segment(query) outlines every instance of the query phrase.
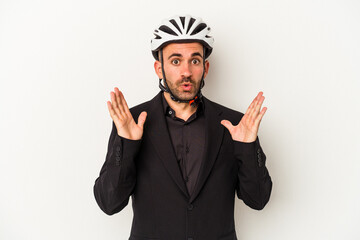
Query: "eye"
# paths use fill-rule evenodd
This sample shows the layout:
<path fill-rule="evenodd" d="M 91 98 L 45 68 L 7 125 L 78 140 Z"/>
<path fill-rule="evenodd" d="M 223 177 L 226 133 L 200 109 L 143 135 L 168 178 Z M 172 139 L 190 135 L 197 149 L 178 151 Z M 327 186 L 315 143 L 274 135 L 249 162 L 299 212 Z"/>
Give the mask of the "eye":
<path fill-rule="evenodd" d="M 191 63 L 196 65 L 200 63 L 201 62 L 197 59 L 193 59 L 192 61 L 193 62 Z"/>
<path fill-rule="evenodd" d="M 177 65 L 181 62 L 177 59 L 173 59 L 171 62 L 172 64 Z"/>

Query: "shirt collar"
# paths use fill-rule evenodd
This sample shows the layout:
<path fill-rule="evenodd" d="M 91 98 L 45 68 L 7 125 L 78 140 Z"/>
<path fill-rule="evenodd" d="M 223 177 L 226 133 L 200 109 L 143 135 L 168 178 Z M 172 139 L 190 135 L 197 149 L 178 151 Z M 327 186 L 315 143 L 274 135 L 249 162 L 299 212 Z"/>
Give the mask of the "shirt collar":
<path fill-rule="evenodd" d="M 164 92 L 161 93 L 162 98 L 163 108 L 164 115 L 168 115 L 175 116 L 175 112 L 169 105 L 167 101 L 164 96 Z M 203 112 L 205 107 L 202 96 L 201 96 L 198 103 L 198 107 L 196 111 L 196 114 L 200 114 L 198 113 Z"/>

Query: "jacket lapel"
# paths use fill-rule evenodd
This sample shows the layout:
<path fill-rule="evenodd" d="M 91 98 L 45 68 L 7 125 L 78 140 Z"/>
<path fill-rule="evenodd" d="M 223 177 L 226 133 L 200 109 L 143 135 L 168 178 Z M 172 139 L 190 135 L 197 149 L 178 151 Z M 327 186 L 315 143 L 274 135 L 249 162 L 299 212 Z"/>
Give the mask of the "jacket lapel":
<path fill-rule="evenodd" d="M 188 199 L 189 196 L 186 185 L 181 174 L 181 170 L 179 168 L 176 157 L 167 126 L 164 113 L 163 112 L 163 108 L 161 96 L 162 92 L 159 92 L 152 100 L 152 106 L 148 113 L 145 125 L 146 131 L 144 131 L 144 134 L 148 134 L 150 141 L 154 147 L 155 150 L 158 155 L 172 178 Z"/>
<path fill-rule="evenodd" d="M 202 97 L 205 104 L 205 149 L 202 164 L 196 185 L 193 193 L 191 197 L 189 202 L 193 202 L 198 195 L 206 181 L 206 180 L 210 173 L 216 159 L 222 142 L 224 130 L 224 126 L 220 123 L 222 119 L 220 115 L 222 112 L 215 107 L 212 102 L 207 99 L 208 98 Z"/>
<path fill-rule="evenodd" d="M 206 181 L 216 160 L 223 138 L 224 128 L 220 123 L 221 119 L 221 111 L 216 108 L 213 103 L 203 96 L 203 100 L 205 105 L 205 149 L 203 159 L 198 178 L 193 194 L 190 197 L 177 162 L 176 156 L 174 151 L 164 115 L 161 96 L 162 92 L 159 92 L 152 100 L 151 108 L 149 110 L 147 117 L 144 134 L 148 135 L 154 148 L 173 180 L 183 193 L 189 200 L 189 202 L 193 202 L 200 192 Z"/>

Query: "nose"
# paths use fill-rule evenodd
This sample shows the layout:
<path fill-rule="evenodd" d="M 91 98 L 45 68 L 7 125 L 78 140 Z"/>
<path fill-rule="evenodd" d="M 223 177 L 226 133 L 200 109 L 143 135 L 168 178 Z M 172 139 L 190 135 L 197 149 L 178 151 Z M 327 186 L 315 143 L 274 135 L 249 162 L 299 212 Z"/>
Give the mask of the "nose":
<path fill-rule="evenodd" d="M 181 73 L 182 77 L 187 77 L 185 78 L 192 76 L 192 73 L 190 64 L 186 62 L 185 61 L 181 69 Z"/>

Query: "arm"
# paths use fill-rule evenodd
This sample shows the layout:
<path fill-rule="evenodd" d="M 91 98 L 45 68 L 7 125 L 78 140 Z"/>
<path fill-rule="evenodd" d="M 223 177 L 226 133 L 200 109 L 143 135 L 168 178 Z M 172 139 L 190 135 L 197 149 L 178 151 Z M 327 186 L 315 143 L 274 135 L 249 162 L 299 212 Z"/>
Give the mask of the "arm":
<path fill-rule="evenodd" d="M 94 191 L 95 198 L 99 206 L 106 214 L 111 215 L 121 211 L 128 203 L 130 195 L 131 195 L 136 183 L 136 173 L 135 158 L 141 145 L 141 140 L 132 140 L 120 137 L 117 133 L 114 122 L 108 145 L 108 149 L 105 162 L 102 167 L 98 178 L 95 180 Z"/>
<path fill-rule="evenodd" d="M 249 206 L 254 209 L 260 210 L 265 206 L 269 199 L 272 187 L 272 182 L 265 164 L 266 157 L 260 145 L 257 135 L 261 120 L 267 110 L 266 106 L 260 111 L 261 106 L 265 98 L 262 96 L 262 92 L 259 92 L 255 99 L 254 99 L 244 115 L 242 117 L 238 125 L 234 126 L 230 121 L 226 120 L 220 121 L 229 131 L 234 141 L 234 152 L 235 156 L 238 160 L 238 173 L 237 196 L 242 199 Z"/>
<path fill-rule="evenodd" d="M 108 145 L 108 149 L 105 162 L 100 172 L 100 176 L 95 180 L 94 191 L 95 198 L 99 206 L 106 214 L 111 215 L 120 211 L 128 204 L 129 197 L 132 193 L 136 183 L 136 172 L 135 159 L 140 147 L 143 128 L 146 118 L 146 112 L 142 112 L 138 118 L 138 123 L 135 122 L 125 100 L 123 95 L 118 88 L 115 88 L 115 92 L 111 92 L 111 103 L 109 100 L 107 103 L 110 115 L 113 120 L 112 130 Z"/>
<path fill-rule="evenodd" d="M 258 137 L 255 142 L 248 143 L 244 142 L 234 141 L 234 150 L 235 156 L 238 161 L 238 173 L 237 194 L 238 198 L 243 200 L 245 204 L 254 209 L 259 210 L 263 209 L 269 200 L 271 192 L 272 186 L 272 182 L 267 169 L 265 165 L 266 157 L 260 145 Z"/>

